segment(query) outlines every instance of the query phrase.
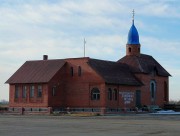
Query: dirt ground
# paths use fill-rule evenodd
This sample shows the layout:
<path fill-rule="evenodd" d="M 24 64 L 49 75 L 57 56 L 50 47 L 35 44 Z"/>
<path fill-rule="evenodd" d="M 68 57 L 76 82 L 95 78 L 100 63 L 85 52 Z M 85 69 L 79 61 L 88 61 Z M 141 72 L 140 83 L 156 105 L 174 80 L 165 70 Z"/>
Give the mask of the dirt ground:
<path fill-rule="evenodd" d="M 168 115 L 130 115 L 108 116 L 102 116 L 82 117 L 60 116 L 26 116 L 0 115 L 0 136 L 180 136 L 180 115 L 176 115 L 172 116 Z"/>

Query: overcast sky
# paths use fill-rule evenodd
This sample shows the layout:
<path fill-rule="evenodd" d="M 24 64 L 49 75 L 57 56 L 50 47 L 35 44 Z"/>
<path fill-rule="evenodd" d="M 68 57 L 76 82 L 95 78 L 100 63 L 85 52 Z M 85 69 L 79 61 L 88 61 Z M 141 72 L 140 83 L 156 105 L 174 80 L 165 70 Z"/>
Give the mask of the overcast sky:
<path fill-rule="evenodd" d="M 50 59 L 57 59 L 77 57 L 83 57 L 83 40 L 85 36 L 87 42 L 86 47 L 86 56 L 93 58 L 116 61 L 125 55 L 125 49 L 127 41 L 127 35 L 132 23 L 132 10 L 135 9 L 135 25 L 139 33 L 142 53 L 152 55 L 172 76 L 170 79 L 170 100 L 180 100 L 180 0 L 0 0 L 0 100 L 4 99 L 8 100 L 9 96 L 8 84 L 3 83 L 27 60 L 40 60 L 44 54 L 48 55 Z"/>

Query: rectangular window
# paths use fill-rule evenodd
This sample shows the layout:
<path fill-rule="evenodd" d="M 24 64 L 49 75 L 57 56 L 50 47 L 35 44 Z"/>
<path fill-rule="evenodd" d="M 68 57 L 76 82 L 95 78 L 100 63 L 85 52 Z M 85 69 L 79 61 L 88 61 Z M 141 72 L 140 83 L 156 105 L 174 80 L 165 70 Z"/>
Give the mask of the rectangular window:
<path fill-rule="evenodd" d="M 22 97 L 25 98 L 26 98 L 27 91 L 27 87 L 25 86 L 23 86 Z"/>
<path fill-rule="evenodd" d="M 31 86 L 30 87 L 30 98 L 33 98 L 34 96 L 34 91 L 35 89 L 33 85 Z"/>
<path fill-rule="evenodd" d="M 56 96 L 56 86 L 53 86 L 52 91 L 52 96 Z"/>
<path fill-rule="evenodd" d="M 17 86 L 15 86 L 15 98 L 19 98 L 19 87 Z"/>
<path fill-rule="evenodd" d="M 40 85 L 38 85 L 38 97 L 42 97 L 42 86 Z"/>

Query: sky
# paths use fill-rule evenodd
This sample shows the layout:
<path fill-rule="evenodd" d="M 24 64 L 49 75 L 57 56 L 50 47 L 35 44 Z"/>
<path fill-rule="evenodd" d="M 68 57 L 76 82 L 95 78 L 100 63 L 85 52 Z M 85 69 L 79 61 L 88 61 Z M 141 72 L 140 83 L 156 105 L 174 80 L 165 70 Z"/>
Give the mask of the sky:
<path fill-rule="evenodd" d="M 86 40 L 86 56 L 89 57 L 99 59 L 115 61 L 125 56 L 125 49 L 127 41 L 127 35 L 132 23 L 132 10 L 135 9 L 135 25 L 139 33 L 141 48 L 141 53 L 151 55 L 172 75 L 169 79 L 170 100 L 180 100 L 180 0 L 0 0 L 0 100 L 4 99 L 9 100 L 9 86 L 5 82 L 25 61 L 32 60 L 41 60 L 44 54 L 48 55 L 50 59 L 58 59 L 79 57 L 83 57 L 84 53 L 83 50 L 84 37 Z"/>

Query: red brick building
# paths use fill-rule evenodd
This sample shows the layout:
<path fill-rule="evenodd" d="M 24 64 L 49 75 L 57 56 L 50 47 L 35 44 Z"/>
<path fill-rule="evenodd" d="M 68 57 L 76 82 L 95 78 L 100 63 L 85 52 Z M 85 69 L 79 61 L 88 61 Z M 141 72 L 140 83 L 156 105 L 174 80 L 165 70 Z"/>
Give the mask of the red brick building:
<path fill-rule="evenodd" d="M 63 110 L 68 108 L 68 110 L 91 111 L 99 112 L 103 109 L 105 112 L 112 111 L 118 111 L 126 109 L 132 109 L 136 107 L 141 107 L 144 105 L 157 105 L 161 107 L 168 102 L 169 96 L 169 78 L 170 74 L 151 56 L 140 53 L 141 46 L 139 42 L 139 36 L 133 20 L 133 22 L 128 35 L 128 41 L 126 47 L 126 56 L 115 62 L 104 60 L 93 59 L 88 57 L 80 58 L 59 59 L 53 60 L 48 60 L 48 56 L 44 54 L 44 59 L 35 61 L 27 61 L 5 82 L 9 84 L 9 104 L 10 108 L 15 108 L 22 107 L 26 110 L 33 110 L 39 108 L 44 108 L 51 107 L 55 109 Z"/>

